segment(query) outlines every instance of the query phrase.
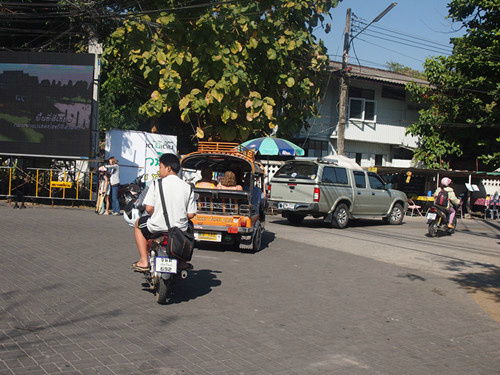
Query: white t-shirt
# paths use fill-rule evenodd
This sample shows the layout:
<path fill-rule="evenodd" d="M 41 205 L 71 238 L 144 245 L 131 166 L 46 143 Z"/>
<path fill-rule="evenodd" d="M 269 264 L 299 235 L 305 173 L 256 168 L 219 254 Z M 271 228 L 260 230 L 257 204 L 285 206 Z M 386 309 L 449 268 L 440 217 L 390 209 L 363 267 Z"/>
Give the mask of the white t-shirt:
<path fill-rule="evenodd" d="M 161 179 L 164 195 L 166 207 L 171 227 L 177 227 L 184 231 L 188 229 L 188 221 L 187 214 L 191 214 L 196 213 L 196 203 L 190 185 L 185 182 L 175 175 L 170 175 L 165 178 Z M 147 228 L 152 233 L 168 231 L 163 212 L 159 187 L 160 180 L 154 180 L 150 186 L 142 204 L 154 207 L 154 212 L 147 222 Z"/>
<path fill-rule="evenodd" d="M 119 185 L 120 183 L 119 170 L 119 166 L 118 164 L 114 164 L 112 165 L 106 165 L 105 167 L 109 170 L 110 174 L 110 185 Z"/>

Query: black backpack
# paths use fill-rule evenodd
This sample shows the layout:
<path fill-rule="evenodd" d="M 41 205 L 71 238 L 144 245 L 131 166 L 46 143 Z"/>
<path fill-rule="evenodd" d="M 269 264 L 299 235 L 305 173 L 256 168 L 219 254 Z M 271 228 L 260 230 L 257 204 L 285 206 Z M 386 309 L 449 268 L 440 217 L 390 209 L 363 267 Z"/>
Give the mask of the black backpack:
<path fill-rule="evenodd" d="M 442 188 L 441 189 L 436 198 L 435 199 L 435 204 L 439 206 L 447 207 L 449 202 L 448 192 Z"/>

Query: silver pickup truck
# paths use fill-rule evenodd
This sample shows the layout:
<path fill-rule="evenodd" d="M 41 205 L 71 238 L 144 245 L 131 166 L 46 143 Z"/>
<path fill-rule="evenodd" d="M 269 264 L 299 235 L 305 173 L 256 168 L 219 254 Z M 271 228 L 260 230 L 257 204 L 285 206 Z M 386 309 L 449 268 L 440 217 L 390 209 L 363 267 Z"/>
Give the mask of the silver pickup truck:
<path fill-rule="evenodd" d="M 286 162 L 275 174 L 270 183 L 270 205 L 279 211 L 291 224 L 300 225 L 306 216 L 310 215 L 316 218 L 323 218 L 325 222 L 334 227 L 345 228 L 351 218 L 376 217 L 381 217 L 390 224 L 402 224 L 407 207 L 407 198 L 405 193 L 391 188 L 390 184 L 386 184 L 376 173 L 365 171 L 355 163 L 344 157 L 330 156 L 316 159 L 310 158 L 298 158 Z"/>

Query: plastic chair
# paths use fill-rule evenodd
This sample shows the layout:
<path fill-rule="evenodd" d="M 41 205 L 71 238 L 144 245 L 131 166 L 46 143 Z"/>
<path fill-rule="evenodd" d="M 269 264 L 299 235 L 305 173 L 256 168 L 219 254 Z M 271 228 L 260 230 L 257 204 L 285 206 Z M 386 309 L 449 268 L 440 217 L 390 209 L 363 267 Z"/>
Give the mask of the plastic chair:
<path fill-rule="evenodd" d="M 412 210 L 411 211 L 411 216 L 414 216 L 415 210 L 420 216 L 424 216 L 423 215 L 421 211 L 422 206 L 417 205 L 412 199 L 408 198 L 407 200 L 408 204 L 408 211 Z"/>
<path fill-rule="evenodd" d="M 498 198 L 498 193 L 495 193 L 495 194 L 490 201 L 485 209 L 484 214 L 484 219 L 486 219 L 488 214 L 489 214 L 491 219 L 495 219 L 495 214 L 497 219 L 499 219 L 500 218 L 498 206 L 499 199 Z"/>
<path fill-rule="evenodd" d="M 462 201 L 458 207 L 457 210 L 456 214 L 461 216 L 460 217 L 462 220 L 463 218 L 463 208 L 464 202 Z"/>

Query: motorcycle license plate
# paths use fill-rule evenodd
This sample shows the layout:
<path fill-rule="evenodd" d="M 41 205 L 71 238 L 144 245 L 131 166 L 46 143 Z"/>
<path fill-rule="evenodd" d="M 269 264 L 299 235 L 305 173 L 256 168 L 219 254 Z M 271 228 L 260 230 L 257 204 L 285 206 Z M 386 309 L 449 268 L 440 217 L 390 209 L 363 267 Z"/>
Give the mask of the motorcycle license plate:
<path fill-rule="evenodd" d="M 155 257 L 155 271 L 159 273 L 170 273 L 174 274 L 177 273 L 177 260 L 175 259 L 170 258 L 166 257 Z"/>
<path fill-rule="evenodd" d="M 222 237 L 221 233 L 217 232 L 215 232 L 195 231 L 194 234 L 195 240 L 200 241 L 202 241 L 221 242 Z"/>
<path fill-rule="evenodd" d="M 428 213 L 426 217 L 426 219 L 431 220 L 435 220 L 437 216 L 437 214 L 435 213 Z"/>

